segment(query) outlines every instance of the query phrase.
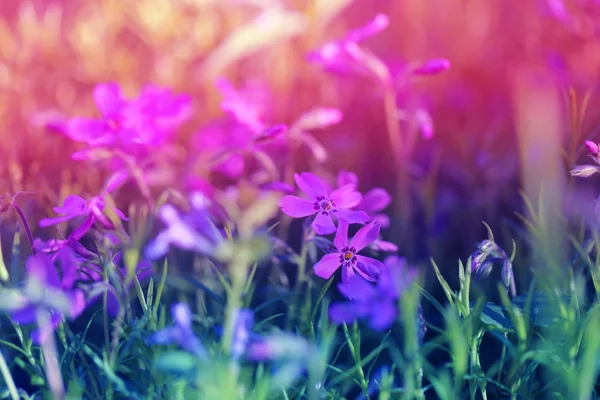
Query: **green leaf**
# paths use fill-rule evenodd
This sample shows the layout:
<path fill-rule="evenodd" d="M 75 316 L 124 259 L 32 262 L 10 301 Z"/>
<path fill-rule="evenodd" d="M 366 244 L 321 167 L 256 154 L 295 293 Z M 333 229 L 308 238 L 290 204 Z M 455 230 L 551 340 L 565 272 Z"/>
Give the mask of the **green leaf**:
<path fill-rule="evenodd" d="M 504 308 L 493 303 L 488 302 L 484 307 L 480 317 L 481 322 L 487 326 L 503 332 L 514 332 L 514 327 L 512 323 L 508 318 L 508 314 Z"/>
<path fill-rule="evenodd" d="M 430 259 L 431 262 L 438 280 L 442 287 L 445 293 L 448 300 L 451 304 L 454 304 L 454 299 L 457 297 L 451 289 L 449 285 L 442 275 L 437 265 L 433 259 Z"/>

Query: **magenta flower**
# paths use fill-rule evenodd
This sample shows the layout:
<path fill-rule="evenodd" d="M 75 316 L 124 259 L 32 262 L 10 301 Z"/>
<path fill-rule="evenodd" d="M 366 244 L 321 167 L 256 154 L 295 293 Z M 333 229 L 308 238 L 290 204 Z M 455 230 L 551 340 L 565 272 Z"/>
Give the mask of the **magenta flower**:
<path fill-rule="evenodd" d="M 376 285 L 370 283 L 356 276 L 349 280 L 338 285 L 339 292 L 352 301 L 334 303 L 330 306 L 329 313 L 330 318 L 335 324 L 351 323 L 359 319 L 365 319 L 372 328 L 378 330 L 389 329 L 398 316 L 398 301 L 403 292 L 411 285 L 416 275 L 416 270 L 407 266 L 406 260 L 396 256 L 389 256 L 384 262 L 385 266 L 382 270 Z"/>
<path fill-rule="evenodd" d="M 97 221 L 105 229 L 111 230 L 116 229 L 114 225 L 103 213 L 105 206 L 104 199 L 100 196 L 93 197 L 88 201 L 79 196 L 75 195 L 70 195 L 65 198 L 62 206 L 53 208 L 55 213 L 64 215 L 53 218 L 45 218 L 40 221 L 39 226 L 44 227 L 55 225 L 78 218 L 85 218 L 81 225 L 72 232 L 70 236 L 76 240 L 81 239 Z M 114 209 L 115 212 L 120 219 L 124 220 L 128 220 L 120 210 Z"/>
<path fill-rule="evenodd" d="M 390 225 L 389 217 L 385 214 L 381 213 L 384 209 L 388 207 L 392 200 L 391 196 L 384 188 L 374 188 L 364 194 L 360 203 L 352 209 L 366 212 L 372 220 L 377 221 L 380 226 L 385 228 Z M 337 183 L 338 187 L 342 187 L 349 184 L 353 184 L 358 188 L 359 181 L 357 175 L 349 171 L 343 170 L 338 174 Z"/>
<path fill-rule="evenodd" d="M 344 38 L 324 44 L 322 47 L 308 54 L 308 60 L 322 65 L 327 70 L 340 73 L 350 73 L 369 76 L 374 78 L 385 85 L 391 83 L 389 70 L 385 64 L 378 58 L 358 45 L 359 42 L 377 34 L 384 30 L 389 24 L 389 17 L 383 14 L 378 14 L 368 23 L 362 27 L 349 31 Z"/>
<path fill-rule="evenodd" d="M 149 85 L 145 87 L 135 99 L 126 99 L 118 85 L 114 83 L 98 84 L 94 89 L 93 96 L 97 107 L 101 114 L 101 118 L 76 117 L 69 120 L 66 125 L 66 135 L 76 141 L 85 143 L 90 147 L 74 154 L 75 159 L 91 159 L 98 158 L 98 149 L 104 149 L 109 153 L 118 150 L 126 154 L 139 158 L 146 156 L 152 148 L 163 145 L 168 142 L 174 130 L 191 117 L 191 99 L 184 95 L 175 95 L 169 90 Z"/>
<path fill-rule="evenodd" d="M 359 255 L 360 251 L 377 239 L 379 235 L 380 227 L 376 222 L 372 222 L 360 229 L 352 239 L 348 242 L 348 222 L 340 218 L 338 229 L 334 240 L 334 244 L 337 251 L 325 255 L 314 267 L 315 274 L 324 279 L 329 279 L 338 268 L 342 267 L 342 281 L 347 282 L 354 277 L 356 272 L 365 279 L 369 281 L 375 281 L 383 267 L 381 262 L 372 258 Z"/>
<path fill-rule="evenodd" d="M 312 223 L 313 229 L 320 235 L 330 234 L 337 231 L 332 218 L 343 219 L 351 223 L 365 223 L 369 220 L 369 216 L 363 211 L 351 211 L 352 208 L 359 204 L 362 198 L 361 194 L 355 190 L 355 185 L 349 184 L 331 192 L 326 189 L 326 185 L 315 175 L 311 173 L 302 173 L 294 175 L 297 186 L 307 195 L 308 199 L 289 195 L 285 196 L 281 199 L 279 204 L 283 212 L 288 215 L 295 218 L 301 218 L 316 214 L 316 216 Z"/>
<path fill-rule="evenodd" d="M 287 131 L 287 126 L 281 124 L 269 125 L 264 122 L 265 107 L 265 90 L 261 88 L 254 88 L 237 91 L 226 78 L 219 78 L 215 84 L 223 96 L 221 109 L 229 114 L 232 118 L 207 125 L 196 134 L 193 141 L 195 162 L 203 168 L 221 173 L 230 178 L 239 178 L 244 172 L 247 164 L 245 159 L 247 155 L 255 158 L 260 164 L 270 157 L 264 152 L 267 144 L 273 146 L 277 144 L 283 133 Z"/>
<path fill-rule="evenodd" d="M 589 141 L 585 141 L 585 145 L 592 156 L 596 156 L 599 154 L 600 150 L 600 149 L 597 143 L 587 140 Z"/>

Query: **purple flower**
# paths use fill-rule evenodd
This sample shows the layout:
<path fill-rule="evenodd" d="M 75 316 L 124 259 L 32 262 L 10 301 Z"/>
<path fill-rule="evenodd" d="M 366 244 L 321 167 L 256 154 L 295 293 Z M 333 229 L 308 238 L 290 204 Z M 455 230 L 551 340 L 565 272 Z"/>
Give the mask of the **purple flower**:
<path fill-rule="evenodd" d="M 167 253 L 170 246 L 174 246 L 181 249 L 196 252 L 207 255 L 212 254 L 213 250 L 223 241 L 223 237 L 210 218 L 208 208 L 208 199 L 199 192 L 191 194 L 190 200 L 191 206 L 191 211 L 185 215 L 181 215 L 176 208 L 168 204 L 161 207 L 159 211 L 159 216 L 166 227 L 148 246 L 146 250 L 146 255 L 149 259 L 154 260 L 163 256 Z"/>
<path fill-rule="evenodd" d="M 162 345 L 175 344 L 199 358 L 204 359 L 208 359 L 208 353 L 200 341 L 196 336 L 192 327 L 192 314 L 187 304 L 183 303 L 176 303 L 171 309 L 171 313 L 174 321 L 174 325 L 158 331 L 149 337 L 148 344 L 158 344 Z"/>
<path fill-rule="evenodd" d="M 359 319 L 366 319 L 371 327 L 378 330 L 388 329 L 394 322 L 398 314 L 398 300 L 405 289 L 411 285 L 416 275 L 416 270 L 408 267 L 405 260 L 397 256 L 390 256 L 385 261 L 385 266 L 382 270 L 376 285 L 370 283 L 355 276 L 351 279 L 338 285 L 339 292 L 352 301 L 341 303 L 334 303 L 330 306 L 329 313 L 330 319 L 337 324 L 354 322 Z"/>
<path fill-rule="evenodd" d="M 74 319 L 82 313 L 86 305 L 84 292 L 74 286 L 78 265 L 66 257 L 60 257 L 60 267 L 63 275 L 59 277 L 56 266 L 49 256 L 44 254 L 29 256 L 26 264 L 27 278 L 25 285 L 18 297 L 17 306 L 10 310 L 11 317 L 15 322 L 25 325 L 37 323 L 38 313 L 43 312 L 48 313 L 50 317 L 50 326 L 40 326 L 32 334 L 33 341 L 40 344 L 51 334 L 61 322 L 65 314 L 69 319 Z"/>
<path fill-rule="evenodd" d="M 501 278 L 503 283 L 512 296 L 516 296 L 516 289 L 512 264 L 510 258 L 503 249 L 501 249 L 493 240 L 485 240 L 478 244 L 477 248 L 471 256 L 471 272 L 476 274 L 476 280 L 489 276 L 493 268 L 494 263 L 502 261 L 503 265 L 501 272 Z"/>
<path fill-rule="evenodd" d="M 69 236 L 79 241 L 97 221 L 105 229 L 111 230 L 116 229 L 114 225 L 103 213 L 105 206 L 104 199 L 100 196 L 93 197 L 88 201 L 79 196 L 75 195 L 70 195 L 65 198 L 62 206 L 53 208 L 54 212 L 58 214 L 63 214 L 62 216 L 53 218 L 44 218 L 39 222 L 40 227 L 47 227 L 71 220 L 77 218 L 84 218 L 84 222 L 76 229 Z M 119 218 L 123 220 L 128 220 L 120 210 L 114 208 L 114 211 Z"/>
<path fill-rule="evenodd" d="M 389 25 L 389 18 L 383 14 L 378 14 L 368 23 L 364 26 L 348 32 L 344 38 L 324 44 L 322 47 L 312 52 L 308 56 L 308 60 L 320 64 L 326 69 L 333 72 L 351 73 L 369 76 L 374 78 L 385 85 L 390 84 L 390 73 L 386 65 L 379 59 L 359 46 L 358 42 L 375 35 L 379 33 Z"/>
<path fill-rule="evenodd" d="M 381 227 L 388 227 L 390 224 L 389 216 L 379 213 L 389 206 L 392 200 L 391 196 L 384 188 L 374 188 L 364 194 L 360 203 L 352 209 L 366 212 L 371 218 L 373 220 L 377 221 Z M 357 175 L 349 171 L 343 170 L 338 174 L 337 183 L 338 187 L 342 187 L 349 184 L 353 184 L 358 188 L 359 181 Z"/>
<path fill-rule="evenodd" d="M 355 185 L 349 184 L 331 192 L 327 190 L 325 184 L 315 175 L 311 173 L 303 173 L 294 175 L 296 183 L 301 190 L 307 195 L 308 199 L 298 197 L 290 195 L 285 196 L 280 200 L 279 204 L 285 214 L 295 218 L 301 218 L 317 214 L 312 224 L 313 229 L 320 235 L 329 234 L 335 232 L 336 228 L 333 222 L 333 217 L 346 220 L 351 223 L 366 223 L 369 219 L 368 215 L 362 211 L 351 211 L 350 209 L 359 204 L 362 198 L 361 194 L 355 190 Z"/>
<path fill-rule="evenodd" d="M 348 242 L 348 221 L 341 219 L 335 236 L 334 243 L 337 251 L 325 255 L 314 267 L 315 274 L 320 277 L 328 280 L 338 268 L 342 267 L 342 281 L 347 282 L 355 276 L 355 272 L 368 281 L 375 281 L 383 267 L 382 263 L 375 259 L 359 255 L 358 253 L 369 244 L 376 240 L 379 235 L 380 227 L 376 222 L 372 222 L 360 229 L 352 239 Z"/>

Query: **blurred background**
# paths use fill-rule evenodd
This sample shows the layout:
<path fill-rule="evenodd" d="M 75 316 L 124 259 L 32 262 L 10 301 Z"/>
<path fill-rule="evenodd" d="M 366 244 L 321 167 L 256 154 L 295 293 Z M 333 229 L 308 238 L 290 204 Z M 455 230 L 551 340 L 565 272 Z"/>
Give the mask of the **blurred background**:
<path fill-rule="evenodd" d="M 549 237 L 567 223 L 595 224 L 594 203 L 597 192 L 593 183 L 570 177 L 567 171 L 585 159 L 584 140 L 599 140 L 597 129 L 599 120 L 597 84 L 600 71 L 600 2 L 595 0 L 264 0 L 139 0 L 132 2 L 117 0 L 0 1 L 0 193 L 12 194 L 22 190 L 45 194 L 29 207 L 47 215 L 64 193 L 96 190 L 103 182 L 102 170 L 85 168 L 67 156 L 78 148 L 55 127 L 62 117 L 98 115 L 91 93 L 96 84 L 108 81 L 120 84 L 128 96 L 134 96 L 148 82 L 193 96 L 195 114 L 178 135 L 181 164 L 169 183 L 183 189 L 193 169 L 188 162 L 202 152 L 202 141 L 197 140 L 197 131 L 224 117 L 214 79 L 222 76 L 250 93 L 268 121 L 289 124 L 312 106 L 339 108 L 345 116 L 341 123 L 315 134 L 332 155 L 322 165 L 297 164 L 297 170 L 317 170 L 334 176 L 343 167 L 359 174 L 361 191 L 380 185 L 395 195 L 391 208 L 392 226 L 385 238 L 399 243 L 401 252 L 421 261 L 434 256 L 442 266 L 455 269 L 457 257 L 466 258 L 486 233 L 481 221 L 486 221 L 508 245 L 522 225 L 514 212 L 526 213 L 523 195 L 549 215 Z M 361 77 L 334 75 L 307 61 L 307 53 L 329 41 L 344 36 L 347 31 L 365 24 L 380 12 L 389 16 L 390 27 L 362 43 L 393 71 L 408 63 L 446 57 L 452 67 L 441 75 L 423 78 L 398 90 L 396 103 L 403 110 L 425 109 L 432 117 L 433 136 L 419 139 L 409 160 L 410 185 L 400 186 L 412 203 L 404 235 L 397 234 L 399 203 L 396 163 L 386 125 L 383 95 L 376 85 Z"/>

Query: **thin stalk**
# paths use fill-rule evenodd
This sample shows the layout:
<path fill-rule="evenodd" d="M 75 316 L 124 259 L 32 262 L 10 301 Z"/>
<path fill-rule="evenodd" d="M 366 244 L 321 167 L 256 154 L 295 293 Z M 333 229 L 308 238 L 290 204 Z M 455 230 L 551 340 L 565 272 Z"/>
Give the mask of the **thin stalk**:
<path fill-rule="evenodd" d="M 11 203 L 17 214 L 19 218 L 20 222 L 23 227 L 25 231 L 31 248 L 34 255 L 36 254 L 36 251 L 34 247 L 34 241 L 30 227 L 22 210 L 18 204 L 13 199 Z"/>
<path fill-rule="evenodd" d="M 11 400 L 19 400 L 20 398 L 14 381 L 5 359 L 1 351 L 0 352 L 0 371 L 8 388 Z"/>
<path fill-rule="evenodd" d="M 387 87 L 384 93 L 384 104 L 386 123 L 388 135 L 393 155 L 393 160 L 396 172 L 396 182 L 395 213 L 400 217 L 400 226 L 398 243 L 405 243 L 406 251 L 412 248 L 411 244 L 406 242 L 410 237 L 407 232 L 412 208 L 411 202 L 410 185 L 410 180 L 408 167 L 410 162 L 410 153 L 403 138 L 398 119 L 398 115 L 395 97 L 396 93 L 392 87 Z"/>
<path fill-rule="evenodd" d="M 54 400 L 63 400 L 65 397 L 65 390 L 60 367 L 58 360 L 58 354 L 54 336 L 49 318 L 45 310 L 40 310 L 37 314 L 38 326 L 41 332 L 51 332 L 44 339 L 41 345 L 44 361 L 44 365 L 48 384 Z"/>

